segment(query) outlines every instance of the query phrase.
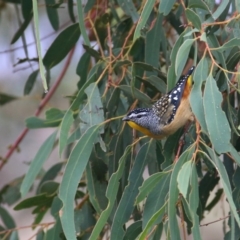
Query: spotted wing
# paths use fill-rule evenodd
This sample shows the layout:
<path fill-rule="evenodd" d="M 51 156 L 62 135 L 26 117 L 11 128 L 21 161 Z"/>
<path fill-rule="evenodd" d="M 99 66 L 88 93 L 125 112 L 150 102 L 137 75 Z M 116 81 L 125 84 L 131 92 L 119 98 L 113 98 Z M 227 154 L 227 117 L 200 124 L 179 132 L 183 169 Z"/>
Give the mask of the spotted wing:
<path fill-rule="evenodd" d="M 153 105 L 153 109 L 157 115 L 158 115 L 160 120 L 160 124 L 166 125 L 170 124 L 173 120 L 177 110 L 179 106 L 183 95 L 187 80 L 188 80 L 192 73 L 194 69 L 194 67 L 192 67 L 189 71 L 187 75 L 181 77 L 178 81 L 175 87 L 167 94 L 162 97 Z"/>

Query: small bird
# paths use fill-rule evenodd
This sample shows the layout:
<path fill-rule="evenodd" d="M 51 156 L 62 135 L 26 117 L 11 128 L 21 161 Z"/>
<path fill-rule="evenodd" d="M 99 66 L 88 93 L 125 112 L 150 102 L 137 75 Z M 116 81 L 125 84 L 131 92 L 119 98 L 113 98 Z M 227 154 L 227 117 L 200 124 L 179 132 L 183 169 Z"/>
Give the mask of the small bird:
<path fill-rule="evenodd" d="M 194 70 L 194 65 L 188 71 L 187 75 L 180 77 L 175 87 L 169 92 L 165 95 L 160 98 L 151 108 L 138 108 L 131 111 L 125 116 L 122 120 L 127 122 L 132 128 L 137 130 L 150 137 L 157 139 L 162 139 L 172 134 L 187 123 L 189 121 L 193 121 L 194 117 L 190 106 L 189 97 L 192 85 L 192 74 Z"/>

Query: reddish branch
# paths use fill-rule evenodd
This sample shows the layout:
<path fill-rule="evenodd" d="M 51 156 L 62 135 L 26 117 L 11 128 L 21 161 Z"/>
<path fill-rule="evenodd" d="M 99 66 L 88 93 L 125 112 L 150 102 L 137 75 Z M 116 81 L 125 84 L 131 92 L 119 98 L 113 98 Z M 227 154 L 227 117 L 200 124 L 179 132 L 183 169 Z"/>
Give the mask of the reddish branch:
<path fill-rule="evenodd" d="M 52 87 L 42 100 L 40 103 L 40 104 L 34 115 L 35 116 L 39 116 L 41 112 L 48 102 L 53 95 L 60 84 L 68 68 L 72 58 L 74 51 L 75 48 L 73 48 L 70 52 L 69 54 L 66 62 L 61 73 L 56 81 Z M 29 130 L 28 128 L 25 128 L 16 140 L 13 145 L 11 145 L 3 160 L 0 165 L 0 170 L 1 170 L 7 161 L 18 147 L 21 142 L 24 138 Z"/>

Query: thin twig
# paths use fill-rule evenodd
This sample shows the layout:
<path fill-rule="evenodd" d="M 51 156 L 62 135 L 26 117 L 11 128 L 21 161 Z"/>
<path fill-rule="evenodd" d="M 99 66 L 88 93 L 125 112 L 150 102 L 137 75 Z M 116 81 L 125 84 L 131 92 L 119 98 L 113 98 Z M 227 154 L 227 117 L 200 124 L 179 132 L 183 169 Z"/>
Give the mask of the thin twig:
<path fill-rule="evenodd" d="M 63 69 L 53 86 L 42 100 L 40 103 L 40 104 L 34 115 L 34 116 L 38 116 L 49 101 L 50 99 L 53 95 L 60 84 L 68 68 L 72 58 L 74 52 L 75 46 L 70 52 L 68 56 L 67 60 Z M 25 128 L 19 136 L 14 143 L 9 149 L 7 153 L 3 159 L 0 165 L 0 170 L 1 170 L 7 161 L 18 147 L 21 142 L 24 138 L 29 130 L 28 128 Z"/>

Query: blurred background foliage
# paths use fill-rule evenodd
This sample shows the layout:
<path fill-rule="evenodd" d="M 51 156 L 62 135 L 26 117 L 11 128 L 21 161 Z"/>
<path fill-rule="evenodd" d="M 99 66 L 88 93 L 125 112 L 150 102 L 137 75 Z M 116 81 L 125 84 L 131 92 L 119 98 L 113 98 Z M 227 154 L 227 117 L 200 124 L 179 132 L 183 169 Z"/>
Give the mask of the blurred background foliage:
<path fill-rule="evenodd" d="M 32 71 L 25 81 L 22 95 L 31 95 L 38 79 L 42 80 L 42 97 L 33 117 L 31 112 L 26 119 L 26 127 L 2 156 L 0 167 L 2 173 L 11 160 L 12 153 L 16 151 L 30 129 L 54 129 L 38 149 L 34 149 L 35 155 L 25 175 L 14 179 L 0 189 L 0 216 L 2 220 L 0 227 L 1 239 L 19 239 L 19 229 L 14 220 L 14 213 L 8 211 L 8 205 L 16 211 L 32 209 L 32 226 L 35 239 L 125 239 L 187 239 L 189 234 L 194 239 L 201 239 L 202 227 L 214 223 L 206 221 L 208 214 L 220 201 L 230 206 L 223 217 L 223 230 L 224 239 L 240 239 L 239 196 L 240 151 L 239 124 L 240 118 L 239 103 L 240 13 L 240 4 L 239 0 L 205 1 L 200 0 L 178 1 L 169 0 L 153 1 L 112 0 L 106 1 L 100 0 L 56 2 L 52 0 L 42 2 L 23 0 L 0 0 L 1 17 L 0 24 L 8 19 L 3 11 L 10 5 L 15 8 L 18 28 L 8 45 L 21 41 L 25 56 L 17 60 L 16 65 L 21 68 L 22 64 Z M 194 84 L 190 97 L 191 106 L 196 119 L 188 128 L 180 129 L 173 135 L 161 141 L 147 138 L 129 128 L 121 119 L 131 109 L 137 107 L 148 107 L 174 86 L 179 77 L 195 64 Z M 61 84 L 70 63 L 74 63 L 74 70 L 79 79 L 70 95 L 66 93 L 69 105 L 66 109 L 58 106 L 50 108 L 46 106 Z M 54 40 L 43 50 L 43 39 L 46 35 L 43 24 L 48 25 L 58 33 Z M 19 97 L 0 91 L 0 105 L 5 105 L 14 100 L 19 102 Z M 35 56 L 33 56 L 25 32 L 31 27 L 34 35 Z M 58 162 L 47 168 L 44 165 L 55 148 L 58 152 Z M 39 10 L 46 11 L 49 20 L 42 24 L 38 15 Z M 73 62 L 73 55 L 78 50 L 75 46 L 80 42 L 84 51 L 78 51 L 78 62 Z M 63 60 L 65 61 L 56 77 L 52 72 Z M 43 219 L 46 214 L 51 214 L 54 220 L 46 223 Z M 60 26 L 61 15 L 65 16 L 66 21 Z M 210 194 L 215 188 L 215 195 L 210 199 Z M 209 223 L 201 225 L 202 219 Z M 42 111 L 46 115 L 40 117 Z"/>

